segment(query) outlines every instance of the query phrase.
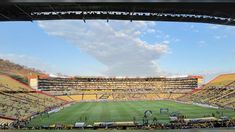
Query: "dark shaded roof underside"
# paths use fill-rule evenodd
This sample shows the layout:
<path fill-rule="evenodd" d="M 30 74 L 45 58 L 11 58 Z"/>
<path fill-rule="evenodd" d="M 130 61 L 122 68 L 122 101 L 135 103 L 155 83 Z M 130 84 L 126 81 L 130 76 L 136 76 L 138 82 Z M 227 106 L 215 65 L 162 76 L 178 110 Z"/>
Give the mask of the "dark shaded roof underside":
<path fill-rule="evenodd" d="M 192 3 L 174 2 L 151 2 L 145 3 L 137 2 L 113 3 L 99 2 L 95 3 L 89 2 L 68 2 L 70 3 L 62 2 L 58 3 L 54 2 L 39 3 L 35 2 L 13 2 L 15 3 L 0 4 L 0 21 L 22 21 L 45 20 L 50 20 L 73 19 L 80 19 L 85 21 L 91 19 L 95 19 L 116 20 L 127 20 L 134 21 L 138 20 L 151 21 L 167 21 L 188 22 L 207 23 L 229 25 L 235 25 L 235 3 L 201 3 L 196 2 Z"/>

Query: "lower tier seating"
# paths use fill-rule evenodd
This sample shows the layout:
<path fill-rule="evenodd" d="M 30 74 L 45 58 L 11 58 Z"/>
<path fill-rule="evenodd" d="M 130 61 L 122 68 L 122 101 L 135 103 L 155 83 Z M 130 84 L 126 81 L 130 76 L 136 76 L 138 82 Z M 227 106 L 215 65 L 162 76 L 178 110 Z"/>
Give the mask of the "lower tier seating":
<path fill-rule="evenodd" d="M 32 116 L 33 115 L 52 109 L 57 106 L 59 106 L 65 103 L 66 101 L 48 95 L 42 92 L 40 92 L 36 91 L 21 83 L 9 77 L 4 75 L 0 75 L 0 116 L 4 117 L 8 117 L 19 120 L 24 120 Z"/>
<path fill-rule="evenodd" d="M 179 99 L 177 100 L 189 102 L 188 101 L 206 104 L 227 108 L 230 108 L 235 109 L 235 74 L 225 74 L 217 77 L 213 80 L 204 86 L 199 90 L 197 91 L 182 97 L 178 98 Z"/>

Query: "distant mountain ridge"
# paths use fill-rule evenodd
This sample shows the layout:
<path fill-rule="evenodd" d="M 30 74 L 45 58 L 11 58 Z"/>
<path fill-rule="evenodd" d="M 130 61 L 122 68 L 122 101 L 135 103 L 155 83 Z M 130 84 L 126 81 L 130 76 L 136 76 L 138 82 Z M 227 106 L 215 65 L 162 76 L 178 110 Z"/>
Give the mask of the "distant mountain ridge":
<path fill-rule="evenodd" d="M 24 83 L 27 83 L 28 81 L 28 76 L 33 75 L 38 75 L 45 74 L 41 71 L 33 68 L 29 68 L 27 67 L 22 65 L 16 64 L 8 60 L 2 59 L 0 57 L 0 74 L 5 74 L 10 76 Z"/>

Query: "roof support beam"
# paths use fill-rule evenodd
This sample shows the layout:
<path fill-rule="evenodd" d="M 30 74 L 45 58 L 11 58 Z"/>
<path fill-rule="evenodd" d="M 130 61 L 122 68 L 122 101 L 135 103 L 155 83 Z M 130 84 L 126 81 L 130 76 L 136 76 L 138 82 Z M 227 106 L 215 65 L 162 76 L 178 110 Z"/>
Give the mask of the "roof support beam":
<path fill-rule="evenodd" d="M 55 11 L 55 10 L 51 5 L 50 3 L 49 6 L 52 10 L 54 13 Z M 63 19 L 58 13 L 57 16 L 61 19 Z"/>
<path fill-rule="evenodd" d="M 1 13 L 0 12 L 0 16 L 4 17 L 6 20 L 10 21 L 11 19 L 5 15 Z"/>
<path fill-rule="evenodd" d="M 29 17 L 32 22 L 33 20 L 32 16 L 25 11 L 19 6 L 17 4 L 13 5 L 27 16 Z"/>

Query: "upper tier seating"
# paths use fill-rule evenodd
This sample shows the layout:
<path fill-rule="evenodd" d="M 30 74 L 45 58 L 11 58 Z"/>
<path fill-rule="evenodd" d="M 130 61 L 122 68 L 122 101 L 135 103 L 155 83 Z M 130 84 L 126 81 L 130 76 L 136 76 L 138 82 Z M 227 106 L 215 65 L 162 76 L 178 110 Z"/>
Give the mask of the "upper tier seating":
<path fill-rule="evenodd" d="M 62 99 L 69 101 L 88 101 L 111 100 L 145 100 L 168 99 L 175 99 L 181 96 L 190 92 L 195 88 L 198 87 L 198 78 L 189 77 L 175 78 L 144 78 L 103 78 L 95 77 L 87 78 L 83 77 L 73 78 L 55 78 L 51 77 L 47 78 L 40 78 L 39 76 L 37 88 L 46 92 L 49 94 L 57 96 Z"/>

